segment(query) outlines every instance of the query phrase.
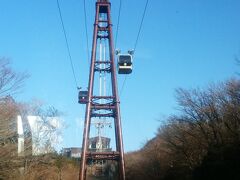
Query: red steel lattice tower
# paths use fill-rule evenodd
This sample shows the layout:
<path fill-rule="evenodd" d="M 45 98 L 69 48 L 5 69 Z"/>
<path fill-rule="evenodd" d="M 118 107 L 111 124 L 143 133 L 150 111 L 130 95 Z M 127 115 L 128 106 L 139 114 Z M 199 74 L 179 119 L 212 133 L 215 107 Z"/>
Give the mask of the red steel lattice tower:
<path fill-rule="evenodd" d="M 125 180 L 124 157 L 122 134 L 120 111 L 120 103 L 118 95 L 116 72 L 116 68 L 114 58 L 114 49 L 111 17 L 110 8 L 111 4 L 110 4 L 109 0 L 97 0 L 96 5 L 96 10 L 94 27 L 92 47 L 91 57 L 91 61 L 89 79 L 88 90 L 85 97 L 80 97 L 79 101 L 84 100 L 86 104 L 85 120 L 84 127 L 81 162 L 80 167 L 79 180 L 85 180 L 87 171 L 87 162 L 93 160 L 115 160 L 118 165 L 118 174 L 119 180 Z M 91 122 L 93 118 L 102 118 L 106 119 L 107 118 L 113 120 L 115 133 L 116 151 L 107 152 L 89 152 L 89 142 L 90 130 Z M 111 85 L 111 91 L 110 95 L 96 95 L 96 80 L 94 80 L 96 73 L 101 73 L 101 72 L 109 74 L 109 81 Z M 107 48 L 109 52 L 104 60 L 98 59 L 97 55 L 98 49 L 98 45 L 101 40 L 107 41 Z"/>

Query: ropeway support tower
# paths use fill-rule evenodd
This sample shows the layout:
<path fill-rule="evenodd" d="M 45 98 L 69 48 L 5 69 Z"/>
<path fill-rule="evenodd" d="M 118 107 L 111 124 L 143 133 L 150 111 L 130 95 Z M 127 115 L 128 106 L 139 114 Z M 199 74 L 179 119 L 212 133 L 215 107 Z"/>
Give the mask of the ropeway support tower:
<path fill-rule="evenodd" d="M 97 0 L 96 5 L 96 9 L 91 56 L 90 72 L 89 77 L 88 90 L 84 92 L 80 91 L 79 96 L 79 102 L 82 104 L 86 104 L 85 120 L 84 127 L 81 162 L 80 167 L 79 180 L 85 180 L 87 171 L 87 162 L 93 160 L 113 160 L 117 162 L 118 166 L 118 180 L 125 180 L 124 154 L 121 123 L 120 110 L 120 103 L 118 93 L 116 72 L 116 68 L 114 59 L 115 53 L 113 39 L 111 16 L 110 7 L 111 5 L 109 0 Z M 116 151 L 106 152 L 90 152 L 88 147 L 89 143 L 89 139 L 92 119 L 107 119 L 112 120 L 114 124 L 114 128 L 116 147 Z M 102 80 L 103 82 L 109 81 L 111 89 L 108 94 L 106 92 L 102 93 L 101 89 L 103 88 L 101 84 Z M 97 83 L 96 78 L 98 74 L 100 77 L 100 83 Z M 102 75 L 106 76 L 103 80 L 101 77 Z M 104 48 L 102 48 L 102 42 L 104 42 Z M 103 57 L 98 54 L 104 54 Z M 100 92 L 96 90 L 100 88 Z"/>

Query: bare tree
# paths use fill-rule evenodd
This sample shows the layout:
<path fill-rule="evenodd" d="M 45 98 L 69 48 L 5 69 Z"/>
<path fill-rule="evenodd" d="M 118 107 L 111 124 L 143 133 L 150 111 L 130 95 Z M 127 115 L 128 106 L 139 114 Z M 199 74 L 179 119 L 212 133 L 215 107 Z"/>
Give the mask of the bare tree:
<path fill-rule="evenodd" d="M 225 82 L 211 85 L 205 89 L 193 89 L 189 90 L 181 89 L 177 90 L 178 113 L 169 117 L 165 124 L 161 125 L 156 136 L 146 144 L 144 148 L 139 151 L 131 153 L 126 155 L 126 171 L 127 179 L 167 179 L 176 180 L 206 179 L 239 179 L 240 157 L 240 80 L 236 79 L 231 79 Z"/>
<path fill-rule="evenodd" d="M 8 59 L 4 58 L 0 58 L 0 98 L 2 98 L 6 96 L 11 96 L 18 92 L 22 87 L 25 81 L 25 79 L 29 76 L 25 73 L 18 73 L 13 70 L 10 66 L 10 63 Z"/>
<path fill-rule="evenodd" d="M 32 112 L 34 116 L 32 120 L 34 120 L 34 125 L 33 123 L 31 128 L 32 134 L 32 139 L 34 147 L 33 147 L 36 154 L 41 154 L 52 153 L 56 151 L 55 146 L 59 144 L 61 140 L 61 135 L 63 126 L 63 122 L 60 118 L 61 114 L 57 109 L 53 107 L 49 107 L 45 109 L 44 108 L 40 106 L 41 107 L 34 107 L 34 109 Z"/>
<path fill-rule="evenodd" d="M 36 167 L 39 162 L 47 166 L 51 166 L 53 164 L 48 160 L 52 158 L 45 158 L 41 159 L 41 155 L 55 152 L 55 145 L 59 143 L 59 139 L 61 135 L 61 123 L 58 118 L 60 114 L 54 107 L 43 109 L 43 107 L 38 105 L 34 105 L 34 108 L 32 103 L 29 105 L 25 103 L 16 103 L 12 98 L 8 97 L 9 98 L 2 99 L 0 105 L 0 179 L 13 179 L 17 176 L 19 176 L 19 168 L 24 168 L 26 172 L 31 172 L 30 168 L 33 166 Z M 21 152 L 19 152 L 19 148 L 21 138 L 23 140 L 22 149 L 20 146 Z M 20 117 L 22 121 L 22 127 L 18 121 Z M 22 134 L 19 134 L 19 128 L 22 128 Z M 33 118 L 35 119 L 30 119 L 29 115 Z M 34 122 L 30 121 L 34 120 Z"/>
<path fill-rule="evenodd" d="M 14 100 L 13 96 L 21 90 L 25 80 L 29 76 L 25 73 L 17 73 L 11 68 L 8 60 L 2 58 L 0 61 L 0 179 L 19 179 L 19 168 L 24 167 L 26 172 L 30 172 L 28 167 L 41 162 L 48 164 L 49 159 L 43 159 L 39 162 L 39 158 L 32 156 L 33 152 L 33 148 L 36 144 L 40 145 L 36 148 L 41 148 L 40 151 L 46 153 L 54 152 L 54 141 L 56 143 L 61 132 L 60 123 L 57 118 L 59 117 L 60 113 L 54 107 L 44 108 L 42 104 L 38 103 L 19 103 Z M 38 122 L 34 124 L 38 126 L 37 129 L 29 123 L 29 115 L 35 116 Z"/>
<path fill-rule="evenodd" d="M 21 89 L 25 80 L 29 76 L 25 73 L 16 73 L 10 66 L 9 60 L 4 58 L 0 58 L 0 179 L 7 179 L 6 176 L 11 179 L 14 175 L 14 168 L 17 164 L 16 162 L 10 161 L 12 158 L 16 158 L 18 155 L 18 143 L 19 137 L 17 131 L 17 116 L 20 111 L 20 105 L 11 97 L 15 94 Z"/>

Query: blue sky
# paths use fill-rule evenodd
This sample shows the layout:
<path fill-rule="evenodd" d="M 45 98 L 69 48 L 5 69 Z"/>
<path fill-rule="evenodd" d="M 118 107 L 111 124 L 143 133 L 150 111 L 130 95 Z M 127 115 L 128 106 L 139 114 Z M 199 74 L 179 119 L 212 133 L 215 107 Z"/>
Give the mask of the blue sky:
<path fill-rule="evenodd" d="M 235 76 L 238 69 L 234 60 L 235 56 L 240 56 L 240 40 L 239 36 L 240 28 L 240 0 L 149 0 L 149 5 L 134 59 L 134 69 L 132 74 L 128 76 L 125 88 L 121 96 L 121 109 L 125 151 L 132 151 L 141 147 L 146 141 L 154 136 L 158 127 L 165 118 L 174 112 L 177 105 L 174 96 L 175 89 L 179 87 L 185 88 L 206 87 L 209 83 L 222 81 Z M 0 57 L 6 57 L 10 59 L 14 68 L 18 71 L 27 71 L 31 76 L 26 82 L 23 92 L 16 97 L 20 101 L 29 101 L 33 99 L 39 99 L 48 105 L 53 105 L 65 114 L 64 118 L 67 127 L 64 131 L 64 137 L 63 146 L 80 146 L 82 139 L 82 121 L 84 117 L 84 106 L 77 104 L 77 92 L 72 74 L 58 12 L 56 0 L 31 1 L 27 0 L 0 0 L 0 10 Z M 65 25 L 79 86 L 87 87 L 89 69 L 88 65 L 83 10 L 83 0 L 59 0 Z M 145 0 L 123 0 L 117 47 L 125 51 L 133 48 L 143 11 Z M 86 0 L 89 42 L 92 43 L 92 32 L 95 4 L 95 0 Z M 116 28 L 119 0 L 112 0 L 112 16 L 115 34 Z M 123 83 L 124 76 L 119 76 L 118 81 L 120 90 Z"/>

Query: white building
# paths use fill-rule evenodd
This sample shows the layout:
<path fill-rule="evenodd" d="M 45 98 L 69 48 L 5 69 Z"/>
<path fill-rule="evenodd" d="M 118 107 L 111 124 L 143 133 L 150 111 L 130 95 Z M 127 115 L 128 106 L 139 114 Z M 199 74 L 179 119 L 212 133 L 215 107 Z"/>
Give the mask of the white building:
<path fill-rule="evenodd" d="M 44 119 L 38 116 L 27 116 L 27 121 L 29 125 L 31 134 L 32 155 L 37 155 L 49 153 L 54 152 L 54 149 L 57 149 L 62 139 L 61 136 L 62 123 L 61 119 L 60 119 L 56 117 L 48 117 L 44 118 Z M 23 154 L 24 154 L 24 142 L 26 137 L 24 137 L 24 130 L 23 121 L 21 116 L 18 116 L 17 119 L 18 139 L 18 152 L 19 156 Z"/>

